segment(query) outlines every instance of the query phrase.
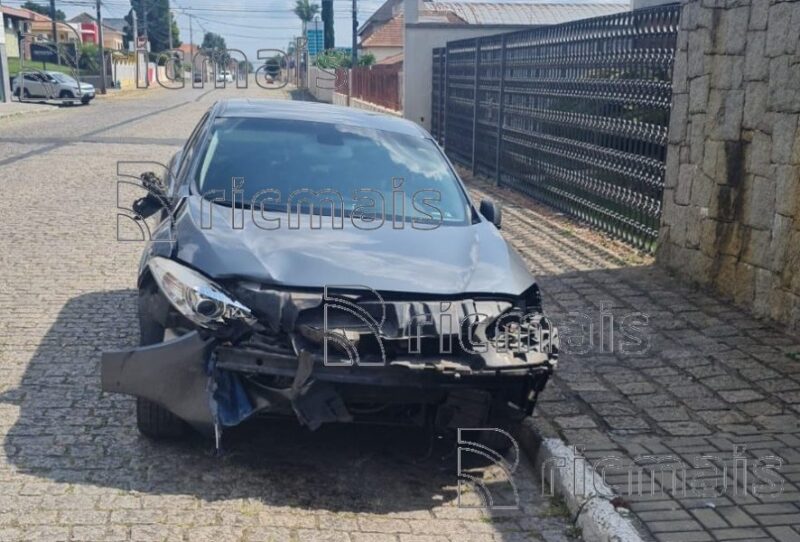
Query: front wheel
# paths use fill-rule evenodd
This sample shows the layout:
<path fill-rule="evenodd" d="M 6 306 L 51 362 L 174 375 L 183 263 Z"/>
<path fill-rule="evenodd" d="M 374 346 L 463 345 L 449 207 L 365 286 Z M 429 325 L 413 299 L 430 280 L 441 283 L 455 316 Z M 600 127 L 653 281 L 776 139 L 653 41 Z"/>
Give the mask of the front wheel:
<path fill-rule="evenodd" d="M 154 439 L 174 439 L 186 435 L 187 423 L 157 403 L 141 397 L 136 397 L 136 414 L 137 428 L 141 434 Z M 149 318 L 142 309 L 143 300 L 140 293 L 140 309 L 139 313 L 140 335 L 140 345 L 143 346 L 155 344 L 163 341 L 165 337 L 165 329 L 158 323 Z"/>
<path fill-rule="evenodd" d="M 64 90 L 62 90 L 59 96 L 63 101 L 64 99 L 65 104 L 72 105 L 73 105 L 74 94 L 70 91 Z"/>
<path fill-rule="evenodd" d="M 137 396 L 136 411 L 137 428 L 141 434 L 154 439 L 169 439 L 180 438 L 186 434 L 186 426 L 185 422 L 158 404 L 143 398 Z"/>

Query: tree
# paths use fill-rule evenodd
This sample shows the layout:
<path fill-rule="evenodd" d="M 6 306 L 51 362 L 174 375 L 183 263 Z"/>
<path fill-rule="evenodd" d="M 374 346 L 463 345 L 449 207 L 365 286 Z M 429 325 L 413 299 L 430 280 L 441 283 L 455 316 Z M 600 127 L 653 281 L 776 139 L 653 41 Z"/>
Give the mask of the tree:
<path fill-rule="evenodd" d="M 169 49 L 169 40 L 170 32 L 172 33 L 174 49 L 180 45 L 178 28 L 169 11 L 169 0 L 130 0 L 131 6 L 136 11 L 139 36 L 147 35 L 150 42 L 152 53 L 159 53 Z M 125 16 L 126 23 L 125 34 L 125 41 L 130 43 L 133 39 L 132 31 L 133 23 L 131 13 Z M 145 14 L 147 23 L 145 25 Z"/>
<path fill-rule="evenodd" d="M 314 4 L 310 3 L 310 0 L 296 0 L 294 12 L 302 22 L 302 33 L 305 38 L 307 34 L 307 23 L 313 20 L 318 13 L 320 8 L 319 4 Z"/>
<path fill-rule="evenodd" d="M 230 56 L 227 52 L 227 48 L 225 40 L 221 35 L 211 32 L 206 32 L 202 42 L 201 47 L 204 51 L 208 51 L 212 59 L 223 69 L 227 68 L 230 60 Z"/>
<path fill-rule="evenodd" d="M 367 53 L 360 56 L 358 60 L 358 66 L 371 66 L 375 64 L 376 60 L 375 56 L 371 53 Z"/>
<path fill-rule="evenodd" d="M 322 15 L 321 15 L 324 27 L 324 50 L 334 49 L 335 45 L 334 28 L 333 5 L 333 0 L 322 0 Z"/>
<path fill-rule="evenodd" d="M 30 0 L 27 0 L 21 7 L 48 17 L 50 17 L 50 10 L 49 6 L 44 6 L 34 2 Z M 58 21 L 65 21 L 66 17 L 65 13 L 61 9 L 57 9 L 55 13 L 55 19 Z"/>
<path fill-rule="evenodd" d="M 182 43 L 179 38 L 179 30 L 177 22 L 170 11 L 171 28 L 172 34 L 172 41 L 173 49 L 177 49 Z"/>

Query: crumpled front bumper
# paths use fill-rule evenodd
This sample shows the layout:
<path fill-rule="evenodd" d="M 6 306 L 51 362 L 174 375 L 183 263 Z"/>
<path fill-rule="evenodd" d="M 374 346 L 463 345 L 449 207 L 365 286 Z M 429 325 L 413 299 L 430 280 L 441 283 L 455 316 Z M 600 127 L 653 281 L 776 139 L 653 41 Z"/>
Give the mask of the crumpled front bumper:
<path fill-rule="evenodd" d="M 183 336 L 153 345 L 103 353 L 101 360 L 101 387 L 103 391 L 121 393 L 144 398 L 161 405 L 196 428 L 206 433 L 213 430 L 214 420 L 209 394 L 211 381 L 209 375 L 209 363 L 215 343 L 213 338 L 203 339 L 196 331 Z"/>
<path fill-rule="evenodd" d="M 541 354 L 537 363 L 518 362 L 502 368 L 494 367 L 476 370 L 437 357 L 416 356 L 411 360 L 392 361 L 380 366 L 326 365 L 320 355 L 303 350 L 298 355 L 286 354 L 219 344 L 217 339 L 202 337 L 196 330 L 176 338 L 153 345 L 103 353 L 101 360 L 101 386 L 104 391 L 121 393 L 142 397 L 159 404 L 205 434 L 212 435 L 216 426 L 233 426 L 258 412 L 294 413 L 302 424 L 314 429 L 327 422 L 353 420 L 344 403 L 355 389 L 357 396 L 365 389 L 375 397 L 402 397 L 409 401 L 427 394 L 462 389 L 498 390 L 520 388 L 520 409 L 530 415 L 537 392 L 543 389 L 553 369 L 546 354 Z M 264 376 L 279 378 L 281 386 L 253 385 L 249 377 Z"/>

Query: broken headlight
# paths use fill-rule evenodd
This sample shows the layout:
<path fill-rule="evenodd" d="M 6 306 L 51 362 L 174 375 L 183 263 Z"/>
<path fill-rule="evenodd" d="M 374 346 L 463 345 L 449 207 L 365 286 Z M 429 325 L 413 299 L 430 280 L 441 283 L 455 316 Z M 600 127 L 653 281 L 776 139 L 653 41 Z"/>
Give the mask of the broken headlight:
<path fill-rule="evenodd" d="M 175 308 L 186 318 L 200 326 L 213 329 L 234 321 L 242 321 L 249 324 L 254 323 L 255 319 L 248 308 L 233 299 L 218 285 L 203 275 L 185 266 L 166 258 L 154 257 L 149 261 L 149 267 L 160 289 Z"/>

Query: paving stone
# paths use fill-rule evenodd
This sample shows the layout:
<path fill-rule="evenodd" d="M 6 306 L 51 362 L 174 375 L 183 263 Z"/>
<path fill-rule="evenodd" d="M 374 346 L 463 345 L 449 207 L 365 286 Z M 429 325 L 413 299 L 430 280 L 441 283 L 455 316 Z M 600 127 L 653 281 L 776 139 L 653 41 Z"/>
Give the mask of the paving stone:
<path fill-rule="evenodd" d="M 736 528 L 732 529 L 728 528 L 729 529 L 717 529 L 711 531 L 714 537 L 721 541 L 728 540 L 753 540 L 757 538 L 763 537 L 767 534 L 764 530 L 757 528 Z"/>
<path fill-rule="evenodd" d="M 645 409 L 645 412 L 652 418 L 657 421 L 685 421 L 689 419 L 686 409 L 682 407 L 661 407 L 657 408 L 651 408 Z"/>
<path fill-rule="evenodd" d="M 579 416 L 565 417 L 555 417 L 553 421 L 561 427 L 567 429 L 590 428 L 596 427 L 595 422 L 590 417 L 583 415 Z"/>
<path fill-rule="evenodd" d="M 740 403 L 754 401 L 763 399 L 763 395 L 751 389 L 747 389 L 745 390 L 732 390 L 721 393 L 721 396 L 727 401 L 733 403 Z"/>
<path fill-rule="evenodd" d="M 718 507 L 717 512 L 731 525 L 735 527 L 748 527 L 756 525 L 756 521 L 739 507 Z"/>
<path fill-rule="evenodd" d="M 692 515 L 707 529 L 724 528 L 730 526 L 721 516 L 711 509 L 697 509 L 691 511 Z"/>
<path fill-rule="evenodd" d="M 688 421 L 690 422 L 660 422 L 659 426 L 672 435 L 702 435 L 709 434 L 712 432 L 700 423 Z"/>
<path fill-rule="evenodd" d="M 655 538 L 660 542 L 705 542 L 714 540 L 710 534 L 704 531 L 690 531 L 688 532 L 662 533 L 656 533 Z"/>
<path fill-rule="evenodd" d="M 784 542 L 800 542 L 800 532 L 788 526 L 781 527 L 768 527 L 767 530 L 775 539 Z"/>

